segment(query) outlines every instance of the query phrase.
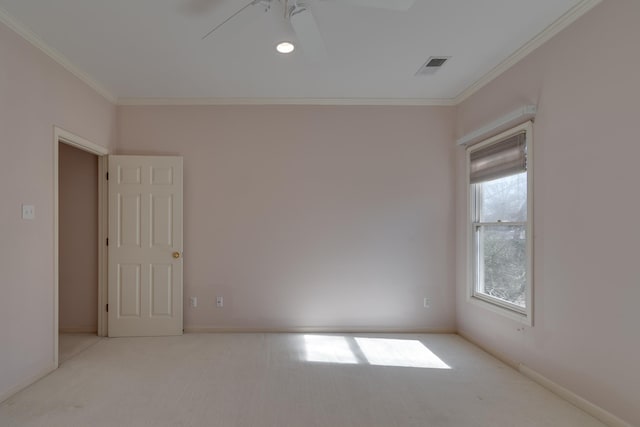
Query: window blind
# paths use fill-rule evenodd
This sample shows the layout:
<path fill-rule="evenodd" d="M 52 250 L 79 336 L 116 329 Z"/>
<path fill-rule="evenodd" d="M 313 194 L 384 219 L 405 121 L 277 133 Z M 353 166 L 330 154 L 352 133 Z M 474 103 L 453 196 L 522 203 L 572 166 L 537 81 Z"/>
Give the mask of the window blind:
<path fill-rule="evenodd" d="M 483 148 L 471 152 L 470 157 L 470 183 L 473 184 L 492 180 L 519 173 L 526 171 L 527 166 L 526 161 L 526 131 L 517 134 Z"/>

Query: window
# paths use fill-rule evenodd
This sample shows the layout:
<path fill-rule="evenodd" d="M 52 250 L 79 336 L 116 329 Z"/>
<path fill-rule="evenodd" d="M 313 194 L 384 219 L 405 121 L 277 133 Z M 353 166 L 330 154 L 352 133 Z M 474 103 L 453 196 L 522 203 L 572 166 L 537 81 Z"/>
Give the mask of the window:
<path fill-rule="evenodd" d="M 532 235 L 531 217 L 532 207 L 532 178 L 531 121 L 467 149 L 467 160 L 470 196 L 470 266 L 472 271 L 470 289 L 470 300 L 486 307 L 530 324 L 532 323 L 532 287 L 531 283 Z"/>

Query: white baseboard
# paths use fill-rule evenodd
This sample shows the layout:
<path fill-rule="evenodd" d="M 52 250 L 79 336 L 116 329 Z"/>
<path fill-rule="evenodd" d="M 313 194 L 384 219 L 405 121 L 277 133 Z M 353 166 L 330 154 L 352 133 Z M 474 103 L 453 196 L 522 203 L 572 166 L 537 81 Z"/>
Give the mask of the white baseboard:
<path fill-rule="evenodd" d="M 423 334 L 456 334 L 455 330 L 449 329 L 411 329 L 389 328 L 351 328 L 347 327 L 341 328 L 313 327 L 274 328 L 236 328 L 214 327 L 184 327 L 184 333 L 333 333 L 342 333 L 346 334 L 361 333 L 370 333 Z"/>
<path fill-rule="evenodd" d="M 462 331 L 458 331 L 457 334 L 469 342 L 483 350 L 485 352 L 509 366 L 513 368 L 514 370 L 518 370 L 518 364 L 509 359 L 506 355 L 499 352 L 494 351 L 485 347 L 478 342 L 473 339 L 464 332 Z"/>
<path fill-rule="evenodd" d="M 76 328 L 59 328 L 59 333 L 62 334 L 96 334 L 97 336 L 97 329 L 94 327 L 80 327 Z"/>
<path fill-rule="evenodd" d="M 632 427 L 630 424 L 621 419 L 602 408 L 585 399 L 573 392 L 558 384 L 534 370 L 523 364 L 519 364 L 518 369 L 522 374 L 566 400 L 575 406 L 579 408 L 611 427 Z"/>
<path fill-rule="evenodd" d="M 0 393 L 0 404 L 15 394 L 29 386 L 54 371 L 57 368 L 53 365 L 50 365 L 36 374 L 17 384 L 5 391 Z"/>
<path fill-rule="evenodd" d="M 554 393 L 567 401 L 610 427 L 633 427 L 632 425 L 614 415 L 553 381 L 534 370 L 521 363 L 515 363 L 505 355 L 486 348 L 468 336 L 463 331 L 458 331 L 458 335 L 475 345 L 502 362 L 512 367 L 528 378 Z"/>

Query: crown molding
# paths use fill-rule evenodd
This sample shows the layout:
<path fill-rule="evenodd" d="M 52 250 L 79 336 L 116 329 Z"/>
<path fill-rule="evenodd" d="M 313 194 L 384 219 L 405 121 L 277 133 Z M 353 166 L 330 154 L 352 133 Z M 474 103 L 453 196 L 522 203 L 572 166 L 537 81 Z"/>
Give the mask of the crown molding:
<path fill-rule="evenodd" d="M 454 99 L 393 98 L 119 98 L 117 104 L 123 106 L 186 106 L 190 105 L 199 106 L 248 105 L 317 105 L 338 106 L 342 105 L 347 106 L 454 106 Z"/>
<path fill-rule="evenodd" d="M 486 74 L 464 90 L 454 98 L 437 98 L 433 99 L 425 98 L 125 98 L 118 98 L 86 73 L 82 71 L 57 51 L 50 47 L 35 34 L 1 8 L 0 9 L 0 21 L 47 55 L 71 73 L 112 103 L 125 106 L 158 106 L 162 105 L 173 106 L 200 105 L 313 105 L 378 106 L 456 106 L 467 99 L 482 88 L 505 72 L 532 52 L 599 4 L 603 0 L 582 0 L 571 9 Z"/>
<path fill-rule="evenodd" d="M 478 91 L 483 87 L 498 77 L 527 56 L 592 9 L 599 4 L 603 0 L 583 0 L 576 5 L 555 21 L 536 36 L 520 48 L 482 77 L 463 91 L 453 99 L 453 104 L 457 105 L 464 101 Z"/>
<path fill-rule="evenodd" d="M 4 9 L 0 8 L 0 21 L 27 41 L 40 50 L 72 74 L 90 87 L 95 91 L 113 104 L 117 103 L 117 98 L 112 93 L 86 73 L 71 63 L 69 60 L 56 50 L 46 44 L 42 39 L 20 22 L 5 11 Z"/>

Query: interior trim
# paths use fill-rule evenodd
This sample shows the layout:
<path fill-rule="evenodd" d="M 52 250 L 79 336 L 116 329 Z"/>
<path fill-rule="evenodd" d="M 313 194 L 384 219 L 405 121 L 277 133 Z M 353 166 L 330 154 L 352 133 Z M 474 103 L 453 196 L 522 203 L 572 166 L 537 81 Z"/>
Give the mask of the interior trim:
<path fill-rule="evenodd" d="M 460 104 L 495 79 L 501 75 L 527 56 L 592 9 L 599 4 L 603 0 L 582 0 L 572 8 L 528 42 L 474 83 L 463 91 L 453 99 L 455 105 Z"/>
<path fill-rule="evenodd" d="M 456 331 L 452 329 L 422 329 L 392 328 L 336 327 L 293 327 L 271 328 L 249 328 L 201 327 L 184 327 L 184 333 L 325 333 L 332 334 L 341 333 L 345 334 L 366 333 L 374 334 L 372 333 L 421 334 L 456 334 Z"/>
<path fill-rule="evenodd" d="M 94 327 L 71 327 L 69 328 L 59 328 L 59 334 L 95 334 L 96 336 L 100 336 L 98 333 L 98 329 Z"/>
<path fill-rule="evenodd" d="M 0 395 L 0 403 L 4 402 L 15 394 L 29 386 L 38 381 L 52 372 L 56 370 L 56 366 L 50 365 L 45 367 L 40 370 L 34 375 L 27 378 L 27 379 L 16 384 L 5 392 Z"/>
<path fill-rule="evenodd" d="M 454 99 L 388 98 L 118 98 L 118 105 L 125 106 L 202 106 L 231 105 L 324 105 L 333 106 L 337 105 L 354 106 L 364 106 L 369 105 L 376 106 L 454 106 Z"/>
<path fill-rule="evenodd" d="M 39 37 L 16 19 L 0 8 L 0 21 L 62 66 L 113 104 L 120 105 L 173 105 L 177 106 L 192 105 L 349 105 L 414 106 L 456 106 L 478 91 L 571 24 L 601 2 L 603 0 L 582 0 L 576 5 L 544 30 L 474 83 L 464 90 L 454 98 L 435 99 L 423 98 L 144 98 L 118 97 L 84 71 L 72 64 L 69 60 L 56 50 L 50 47 Z"/>
<path fill-rule="evenodd" d="M 95 80 L 88 74 L 78 68 L 59 52 L 46 44 L 42 39 L 15 18 L 8 14 L 4 9 L 0 8 L 0 21 L 27 41 L 40 50 L 72 74 L 90 87 L 95 91 L 113 104 L 117 104 L 117 97 Z"/>
<path fill-rule="evenodd" d="M 521 363 L 516 363 L 504 353 L 491 350 L 478 342 L 465 332 L 459 330 L 457 334 L 472 344 L 509 366 L 518 371 L 523 375 L 567 401 L 595 418 L 612 427 L 632 427 L 630 424 L 602 408 L 589 401 L 572 391 L 560 385 L 532 369 Z"/>
<path fill-rule="evenodd" d="M 85 139 L 57 126 L 53 126 L 53 234 L 53 313 L 53 365 L 56 369 L 59 365 L 59 236 L 59 144 L 63 143 L 90 153 L 102 158 L 108 154 L 108 149 Z M 104 221 L 103 207 L 104 200 L 102 196 L 104 192 L 105 180 L 99 179 L 98 196 L 98 277 L 98 333 L 106 326 L 106 313 L 101 311 L 104 301 L 102 301 L 103 289 L 106 285 L 106 270 L 103 263 L 106 262 L 105 249 L 103 243 L 105 238 L 106 230 L 103 225 Z M 103 176 L 103 161 L 98 162 L 98 176 Z"/>
<path fill-rule="evenodd" d="M 457 146 L 469 146 L 484 139 L 509 129 L 510 128 L 520 124 L 534 119 L 537 112 L 537 105 L 525 105 L 463 136 L 456 141 Z"/>
<path fill-rule="evenodd" d="M 558 384 L 527 366 L 523 364 L 518 364 L 518 371 L 528 378 L 554 393 L 572 404 L 582 410 L 611 427 L 632 427 L 630 424 L 609 412 L 568 389 Z"/>

